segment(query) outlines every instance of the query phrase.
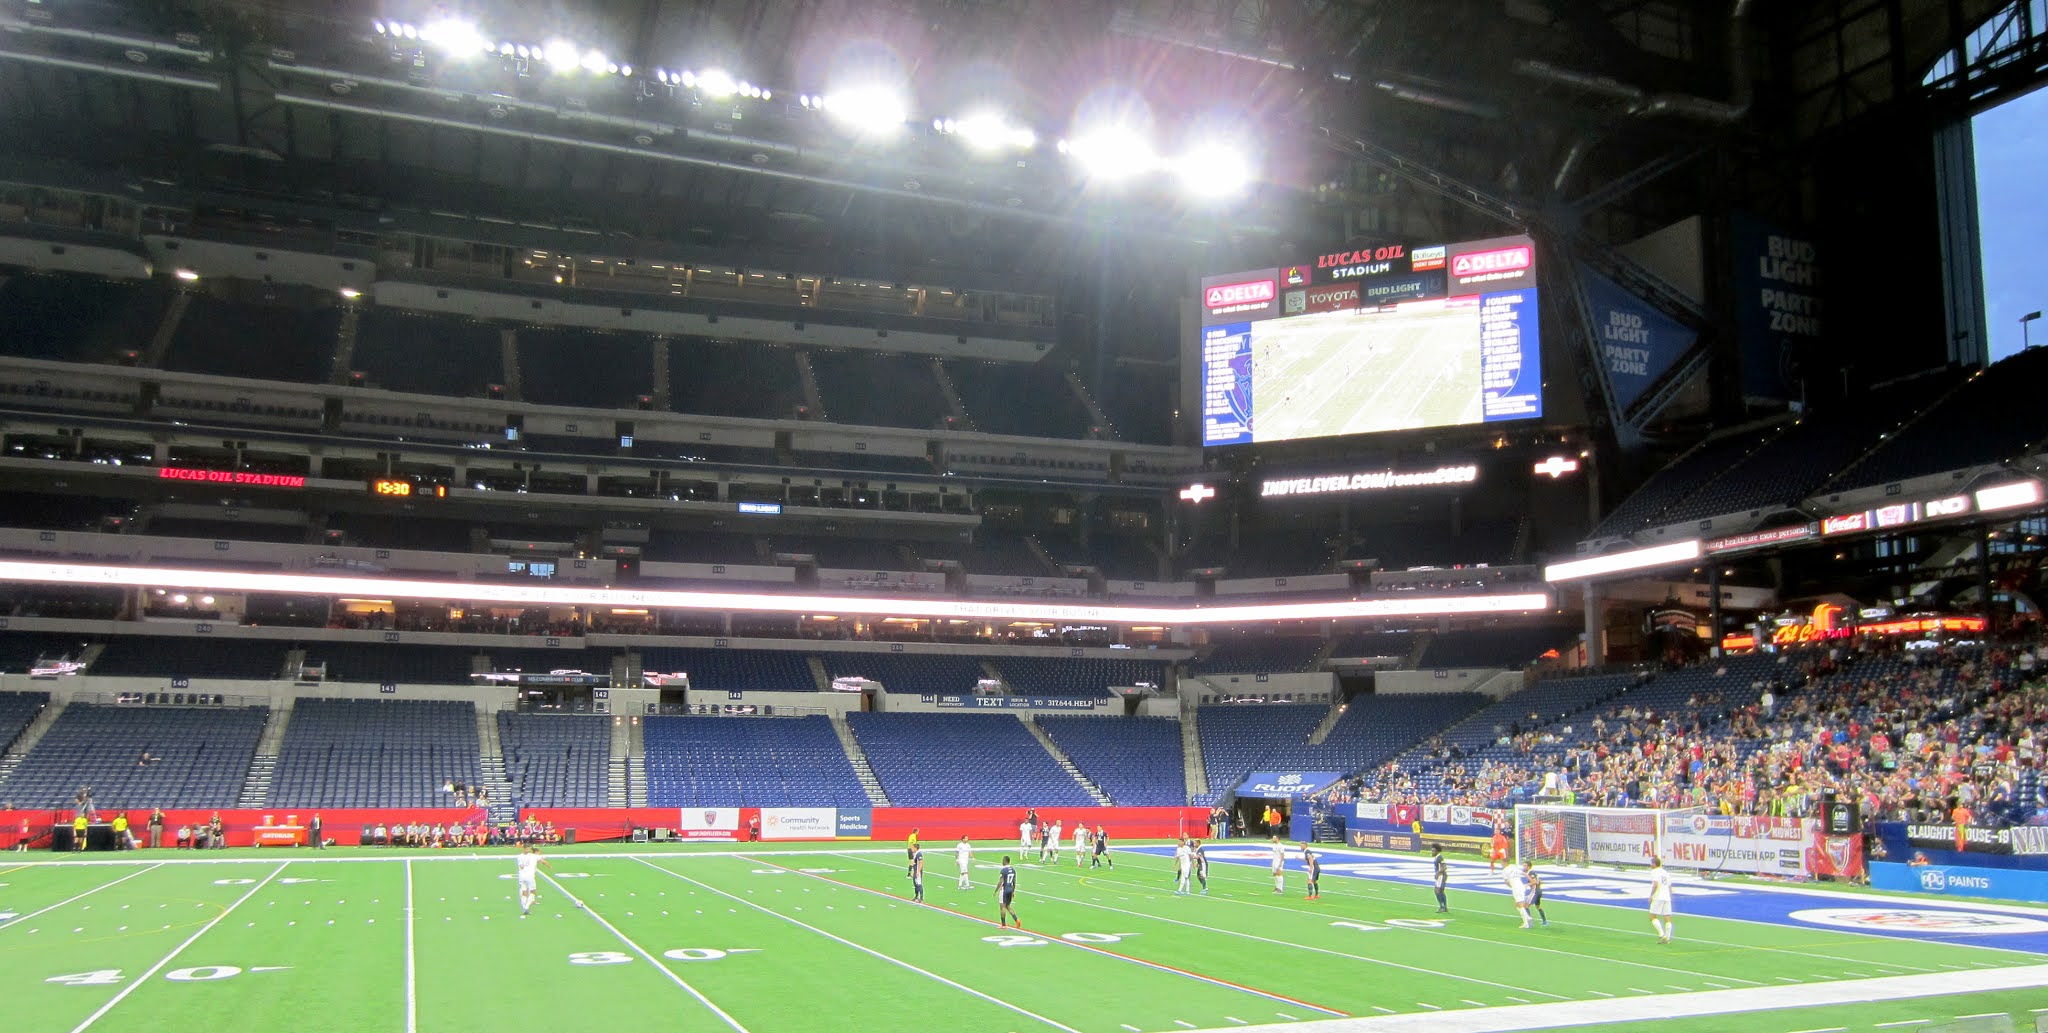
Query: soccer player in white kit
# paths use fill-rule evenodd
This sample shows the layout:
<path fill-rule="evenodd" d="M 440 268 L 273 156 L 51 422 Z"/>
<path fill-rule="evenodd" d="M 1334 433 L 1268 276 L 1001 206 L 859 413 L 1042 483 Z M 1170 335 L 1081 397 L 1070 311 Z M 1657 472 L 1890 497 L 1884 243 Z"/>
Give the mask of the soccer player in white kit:
<path fill-rule="evenodd" d="M 1523 869 L 1510 863 L 1506 868 L 1503 878 L 1512 895 L 1516 907 L 1521 918 L 1521 928 L 1526 929 L 1531 928 L 1531 921 L 1529 911 L 1529 888 Z"/>
<path fill-rule="evenodd" d="M 1271 838 L 1271 870 L 1274 882 L 1274 893 L 1285 893 L 1285 857 L 1283 845 L 1276 835 Z"/>
<path fill-rule="evenodd" d="M 1177 841 L 1175 852 L 1176 895 L 1188 895 L 1191 889 L 1192 856 L 1186 840 Z"/>
<path fill-rule="evenodd" d="M 1031 849 L 1033 837 L 1033 824 L 1027 819 L 1019 824 L 1020 842 L 1020 849 L 1026 853 Z"/>
<path fill-rule="evenodd" d="M 972 866 L 973 848 L 967 837 L 963 835 L 956 846 L 956 854 L 958 869 L 958 878 L 957 889 L 971 889 L 970 871 Z"/>
<path fill-rule="evenodd" d="M 1651 923 L 1661 943 L 1671 943 L 1675 933 L 1675 921 L 1673 915 L 1671 875 L 1662 865 L 1661 858 L 1653 858 L 1650 876 L 1649 910 L 1651 917 Z"/>
<path fill-rule="evenodd" d="M 530 916 L 530 910 L 537 897 L 537 871 L 539 866 L 549 864 L 533 846 L 529 844 L 523 846 L 516 858 L 517 884 L 522 910 L 522 918 Z"/>
<path fill-rule="evenodd" d="M 1064 833 L 1063 822 L 1056 819 L 1052 824 L 1048 841 L 1051 853 L 1051 861 L 1056 864 L 1059 860 L 1059 853 Z"/>
<path fill-rule="evenodd" d="M 1087 824 L 1078 822 L 1074 832 L 1074 851 L 1077 868 L 1084 867 L 1087 860 L 1089 837 L 1089 830 Z"/>

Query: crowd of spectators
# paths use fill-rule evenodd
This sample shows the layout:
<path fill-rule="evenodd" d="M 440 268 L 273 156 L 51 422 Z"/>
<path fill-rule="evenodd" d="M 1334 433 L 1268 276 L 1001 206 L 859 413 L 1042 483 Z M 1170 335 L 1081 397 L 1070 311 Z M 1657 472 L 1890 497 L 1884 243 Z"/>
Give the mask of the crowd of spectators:
<path fill-rule="evenodd" d="M 443 848 L 530 844 L 554 844 L 562 842 L 562 836 L 551 823 L 529 820 L 499 825 L 493 825 L 480 818 L 472 820 L 447 823 L 397 822 L 362 826 L 360 845 L 424 848 Z"/>
<path fill-rule="evenodd" d="M 1513 721 L 1487 747 L 1467 752 L 1437 736 L 1423 745 L 1424 765 L 1390 763 L 1366 775 L 1364 798 L 1386 802 L 1500 806 L 1538 800 L 1590 806 L 1704 807 L 1720 813 L 1816 817 L 1829 795 L 1859 803 L 1866 819 L 1981 824 L 2048 823 L 2042 771 L 2048 767 L 2048 644 L 2034 640 L 1985 646 L 1914 648 L 1873 639 L 1792 653 L 1772 677 L 1699 691 L 1666 712 L 1636 705 L 1626 692 L 1591 712 Z"/>

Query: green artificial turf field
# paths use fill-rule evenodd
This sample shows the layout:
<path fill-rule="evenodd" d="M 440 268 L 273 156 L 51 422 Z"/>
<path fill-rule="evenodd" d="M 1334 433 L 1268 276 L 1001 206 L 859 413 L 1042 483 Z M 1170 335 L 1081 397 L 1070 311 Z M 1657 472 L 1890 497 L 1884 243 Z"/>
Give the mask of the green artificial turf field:
<path fill-rule="evenodd" d="M 979 845 L 973 890 L 958 890 L 949 846 L 930 847 L 925 906 L 911 904 L 900 846 L 568 848 L 550 852 L 532 917 L 519 916 L 509 851 L 146 852 L 117 859 L 10 855 L 0 870 L 0 1020 L 16 1031 L 273 1029 L 303 1031 L 501 1031 L 549 1028 L 780 1031 L 903 1029 L 1141 1033 L 1329 1021 L 1329 1030 L 1501 1030 L 1574 1027 L 1688 1033 L 1708 1030 L 1941 1029 L 1967 1015 L 1972 1028 L 2034 1028 L 2035 1010 L 2048 1007 L 2039 955 L 1752 922 L 1681 917 L 1679 943 L 1657 945 L 1640 910 L 1554 900 L 1549 927 L 1524 931 L 1500 896 L 1454 888 L 1450 916 L 1437 916 L 1426 888 L 1326 874 L 1321 900 L 1302 900 L 1298 875 L 1281 896 L 1261 869 L 1215 864 L 1208 896 L 1175 897 L 1166 858 L 1119 851 L 1114 871 L 1020 864 L 1020 931 L 996 927 L 992 885 L 1002 846 Z M 2010 988 L 1953 995 L 1967 978 L 2005 979 Z"/>

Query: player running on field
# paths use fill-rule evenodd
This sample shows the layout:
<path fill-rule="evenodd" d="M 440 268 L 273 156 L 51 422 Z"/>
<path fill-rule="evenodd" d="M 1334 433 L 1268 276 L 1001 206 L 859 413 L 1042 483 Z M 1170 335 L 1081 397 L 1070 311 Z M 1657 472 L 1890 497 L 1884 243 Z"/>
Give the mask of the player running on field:
<path fill-rule="evenodd" d="M 998 878 L 997 895 L 999 902 L 999 926 L 1006 927 L 1010 921 L 1014 921 L 1021 930 L 1021 919 L 1014 910 L 1014 899 L 1016 887 L 1017 874 L 1009 856 L 1004 855 Z"/>
<path fill-rule="evenodd" d="M 1094 830 L 1093 845 L 1093 856 L 1090 868 L 1100 868 L 1106 863 L 1109 868 L 1114 869 L 1113 857 L 1107 854 L 1109 839 L 1103 826 L 1097 825 Z"/>
<path fill-rule="evenodd" d="M 1509 866 L 1508 840 L 1504 832 L 1496 826 L 1491 842 L 1491 848 L 1489 852 L 1489 873 L 1496 872 L 1496 866 L 1504 868 Z"/>
<path fill-rule="evenodd" d="M 1195 841 L 1193 848 L 1194 873 L 1200 884 L 1200 893 L 1205 896 L 1208 892 L 1208 884 L 1209 864 L 1203 844 L 1199 841 Z"/>
<path fill-rule="evenodd" d="M 1510 891 L 1521 918 L 1521 928 L 1526 929 L 1531 927 L 1529 908 L 1529 887 L 1522 869 L 1513 865 L 1508 865 L 1503 876 L 1504 881 Z"/>
<path fill-rule="evenodd" d="M 1191 892 L 1192 860 L 1191 851 L 1187 841 L 1183 840 L 1176 843 L 1174 856 L 1175 868 L 1175 895 L 1186 895 Z"/>
<path fill-rule="evenodd" d="M 1533 869 L 1531 862 L 1523 861 L 1522 866 L 1529 888 L 1529 909 L 1536 913 L 1542 926 L 1548 926 L 1547 914 L 1543 909 L 1542 880 L 1540 874 Z"/>
<path fill-rule="evenodd" d="M 908 869 L 908 874 L 913 886 L 913 902 L 922 903 L 923 899 L 924 853 L 922 849 L 913 847 L 911 854 Z"/>
<path fill-rule="evenodd" d="M 1661 858 L 1653 858 L 1652 862 L 1649 907 L 1652 925 L 1661 943 L 1671 943 L 1675 934 L 1675 922 L 1673 914 L 1672 883 L 1670 872 L 1663 867 Z"/>
<path fill-rule="evenodd" d="M 1284 886 L 1285 858 L 1283 845 L 1277 836 L 1271 837 L 1270 852 L 1270 865 L 1274 883 L 1274 893 L 1279 894 L 1284 893 Z"/>
<path fill-rule="evenodd" d="M 1320 859 L 1314 851 L 1304 846 L 1302 853 L 1307 875 L 1307 891 L 1306 899 L 1319 899 Z"/>
<path fill-rule="evenodd" d="M 967 837 L 963 835 L 956 846 L 956 855 L 958 870 L 957 889 L 971 889 L 970 871 L 972 866 L 973 848 Z"/>
<path fill-rule="evenodd" d="M 1447 865 L 1440 845 L 1432 844 L 1433 864 L 1433 887 L 1437 902 L 1436 913 L 1448 913 L 1446 889 L 1447 885 Z"/>
<path fill-rule="evenodd" d="M 540 866 L 551 866 L 532 845 L 523 845 L 516 859 L 517 884 L 522 911 L 522 917 L 528 917 L 532 906 L 537 899 L 537 873 Z"/>

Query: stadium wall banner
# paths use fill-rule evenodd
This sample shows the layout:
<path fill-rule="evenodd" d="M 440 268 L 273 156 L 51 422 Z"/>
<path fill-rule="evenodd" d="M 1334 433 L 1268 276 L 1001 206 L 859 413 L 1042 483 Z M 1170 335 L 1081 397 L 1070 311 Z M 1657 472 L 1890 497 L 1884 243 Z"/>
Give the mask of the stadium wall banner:
<path fill-rule="evenodd" d="M 1113 701 L 1108 697 L 1038 697 L 959 695 L 934 695 L 929 701 L 939 707 L 953 708 L 1030 710 L 1051 709 L 1092 710 L 1108 706 Z"/>
<path fill-rule="evenodd" d="M 273 808 L 257 809 L 219 809 L 229 847 L 254 845 L 253 829 L 259 825 L 303 827 L 316 812 L 321 816 L 325 837 L 346 845 L 357 845 L 361 829 L 366 826 L 419 823 L 429 826 L 471 822 L 484 816 L 481 810 L 452 808 Z M 45 843 L 50 828 L 56 821 L 70 822 L 72 810 L 37 809 L 33 810 L 0 810 L 0 848 L 14 845 L 23 821 L 29 821 L 32 839 Z M 166 837 L 174 837 L 179 825 L 203 825 L 216 811 L 212 809 L 166 810 Z M 105 808 L 99 812 L 102 821 L 110 821 L 116 813 L 125 813 L 138 840 L 146 841 L 148 808 L 122 809 Z"/>
<path fill-rule="evenodd" d="M 840 840 L 868 840 L 872 838 L 873 824 L 873 812 L 869 809 L 840 808 L 836 810 L 834 838 Z"/>
<path fill-rule="evenodd" d="M 1875 862 L 1870 867 L 1872 887 L 1877 889 L 1959 897 L 1990 898 L 2037 903 L 2048 902 L 2048 872 L 1968 866 L 1916 865 L 1892 862 Z"/>
<path fill-rule="evenodd" d="M 1444 822 L 1424 821 L 1401 826 L 1392 824 L 1383 818 L 1360 815 L 1345 815 L 1346 843 L 1355 847 L 1420 853 L 1433 845 L 1440 845 L 1449 850 L 1480 852 L 1490 843 L 1494 827 L 1484 823 Z M 1354 806 L 1360 810 L 1369 806 L 1384 808 L 1385 805 L 1359 805 Z M 1451 808 L 1455 810 L 1472 810 L 1468 808 Z"/>
<path fill-rule="evenodd" d="M 1319 771 L 1299 771 L 1295 772 L 1251 772 L 1235 791 L 1239 797 L 1274 799 L 1299 799 L 1308 797 L 1334 784 L 1344 776 L 1341 772 Z"/>
<path fill-rule="evenodd" d="M 1808 846 L 1818 846 L 1822 824 L 1816 819 L 1806 819 L 1694 814 L 1666 816 L 1661 855 L 1666 862 L 1681 867 L 1716 871 L 1793 876 L 1809 875 Z"/>
<path fill-rule="evenodd" d="M 679 809 L 675 828 L 682 838 L 731 841 L 737 839 L 741 820 L 740 810 L 736 808 L 683 807 Z"/>
<path fill-rule="evenodd" d="M 1618 406 L 1625 411 L 1634 405 L 1651 386 L 1691 350 L 1699 337 L 1695 331 L 1667 316 L 1622 287 L 1582 264 L 1579 270 L 1604 369 Z"/>
<path fill-rule="evenodd" d="M 872 840 L 901 842 L 915 829 L 926 844 L 951 842 L 966 834 L 971 840 L 1017 843 L 1024 808 L 877 808 L 873 810 Z M 1208 809 L 1200 807 L 1040 807 L 1036 809 L 1042 823 L 1062 822 L 1066 847 L 1071 849 L 1073 829 L 1080 823 L 1102 827 L 1113 845 L 1123 840 L 1172 838 L 1184 835 L 1205 836 L 1208 830 Z"/>
<path fill-rule="evenodd" d="M 1784 401 L 1799 398 L 1797 368 L 1800 355 L 1823 344 L 1823 277 L 1818 248 L 1810 236 L 1792 234 L 1746 213 L 1730 215 L 1730 253 L 1734 264 L 1732 285 L 1737 338 L 1742 352 L 1742 393 L 1749 399 Z"/>
<path fill-rule="evenodd" d="M 2048 869 L 2048 826 L 2017 826 L 2005 828 L 1967 828 L 1965 849 L 1957 851 L 1956 828 L 1953 824 L 1918 824 L 1899 822 L 1877 822 L 1875 826 L 1876 837 L 1889 860 L 1906 860 L 1918 854 L 1934 864 L 1965 865 L 2004 868 Z"/>
<path fill-rule="evenodd" d="M 837 838 L 838 821 L 836 808 L 761 808 L 761 838 L 765 841 L 831 841 Z"/>
<path fill-rule="evenodd" d="M 733 808 L 722 809 L 731 812 L 732 827 L 727 829 L 699 829 L 697 835 L 691 835 L 681 827 L 678 808 L 526 808 L 521 811 L 521 818 L 553 823 L 558 829 L 575 828 L 579 843 L 627 839 L 634 829 L 668 828 L 677 831 L 685 838 L 721 841 L 736 841 L 742 838 L 749 814 Z M 704 825 L 704 808 L 693 808 L 697 824 Z"/>

